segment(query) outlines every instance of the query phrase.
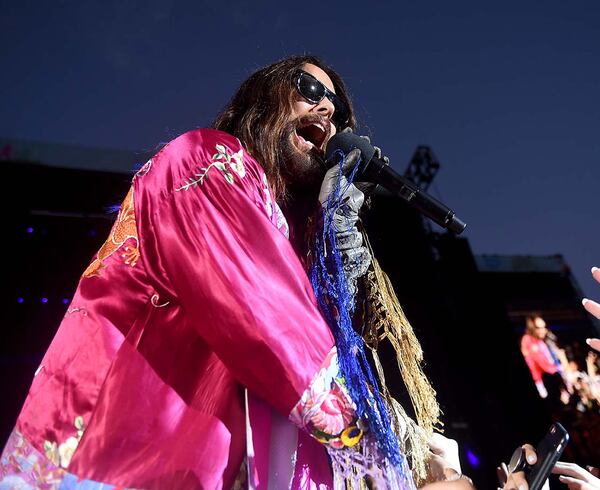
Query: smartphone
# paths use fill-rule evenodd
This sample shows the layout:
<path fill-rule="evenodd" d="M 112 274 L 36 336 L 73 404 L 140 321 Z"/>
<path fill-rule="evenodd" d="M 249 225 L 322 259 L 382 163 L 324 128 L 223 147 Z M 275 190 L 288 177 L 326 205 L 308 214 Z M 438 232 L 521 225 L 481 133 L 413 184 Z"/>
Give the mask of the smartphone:
<path fill-rule="evenodd" d="M 536 448 L 537 458 L 537 463 L 529 468 L 526 474 L 526 478 L 529 486 L 529 490 L 541 490 L 542 486 L 549 476 L 553 467 L 559 459 L 569 439 L 569 435 L 562 425 L 558 423 L 553 423 L 546 435 L 540 442 Z"/>

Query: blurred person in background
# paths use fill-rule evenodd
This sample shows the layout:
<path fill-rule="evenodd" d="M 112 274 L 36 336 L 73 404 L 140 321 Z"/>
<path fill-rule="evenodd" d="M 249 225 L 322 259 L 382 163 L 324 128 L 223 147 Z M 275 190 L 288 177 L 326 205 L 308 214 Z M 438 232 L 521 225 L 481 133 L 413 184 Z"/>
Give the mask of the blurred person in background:
<path fill-rule="evenodd" d="M 538 315 L 531 315 L 526 318 L 526 329 L 525 333 L 521 339 L 521 351 L 528 366 L 536 387 L 540 396 L 546 399 L 550 396 L 553 403 L 556 399 L 560 400 L 562 392 L 565 387 L 562 379 L 560 358 L 557 354 L 552 352 L 552 347 L 545 341 L 549 333 L 545 321 Z M 557 345 L 553 341 L 552 345 Z"/>

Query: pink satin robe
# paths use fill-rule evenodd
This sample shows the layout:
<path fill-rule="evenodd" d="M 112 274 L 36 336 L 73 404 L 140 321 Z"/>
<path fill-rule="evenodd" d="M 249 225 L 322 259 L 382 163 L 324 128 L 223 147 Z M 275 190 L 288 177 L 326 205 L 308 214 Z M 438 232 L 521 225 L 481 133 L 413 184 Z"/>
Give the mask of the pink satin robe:
<path fill-rule="evenodd" d="M 247 451 L 244 388 L 248 391 L 260 432 L 286 420 L 335 344 L 331 333 L 320 313 L 307 276 L 287 237 L 287 223 L 273 199 L 262 168 L 234 137 L 216 130 L 192 130 L 169 143 L 137 173 L 110 236 L 82 277 L 70 307 L 35 376 L 13 434 L 12 445 L 33 453 L 39 478 L 52 473 L 59 481 L 66 474 L 119 487 L 209 489 L 229 488 L 234 482 Z M 308 435 L 299 434 L 297 458 L 304 460 L 294 479 L 293 487 L 324 488 L 330 486 L 326 454 L 322 446 Z M 255 426 L 254 471 L 263 475 L 258 488 L 267 488 L 268 455 Z M 270 417 L 271 408 L 279 414 L 279 419 Z M 315 467 L 312 477 L 305 471 Z"/>

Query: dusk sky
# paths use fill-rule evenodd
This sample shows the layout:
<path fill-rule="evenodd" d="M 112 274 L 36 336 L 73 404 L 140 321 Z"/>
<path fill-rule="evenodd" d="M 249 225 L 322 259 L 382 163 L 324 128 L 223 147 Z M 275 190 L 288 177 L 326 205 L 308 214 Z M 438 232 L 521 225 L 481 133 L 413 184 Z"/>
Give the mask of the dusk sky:
<path fill-rule="evenodd" d="M 290 54 L 309 53 L 321 56 L 345 78 L 359 113 L 362 129 L 388 155 L 397 171 L 403 172 L 418 143 L 430 145 L 443 165 L 430 190 L 469 224 L 465 233 L 475 253 L 526 254 L 563 254 L 587 296 L 600 299 L 600 287 L 591 280 L 590 266 L 600 264 L 600 215 L 598 203 L 600 179 L 600 4 L 597 0 L 528 2 L 520 1 L 327 2 L 239 1 L 72 1 L 2 2 L 0 21 L 0 137 L 145 151 L 191 128 L 206 126 L 247 76 L 258 67 Z"/>

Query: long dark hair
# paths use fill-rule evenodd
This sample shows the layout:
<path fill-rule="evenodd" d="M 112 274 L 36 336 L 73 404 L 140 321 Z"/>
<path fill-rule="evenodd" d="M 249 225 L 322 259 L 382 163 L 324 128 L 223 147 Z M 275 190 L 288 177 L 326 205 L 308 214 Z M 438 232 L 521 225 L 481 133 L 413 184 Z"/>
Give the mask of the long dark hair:
<path fill-rule="evenodd" d="M 340 76 L 317 57 L 306 55 L 299 55 L 286 58 L 260 69 L 250 76 L 240 87 L 229 103 L 213 122 L 212 127 L 229 133 L 238 138 L 247 150 L 263 167 L 269 181 L 274 189 L 277 199 L 281 199 L 285 194 L 285 183 L 281 173 L 282 143 L 294 99 L 293 77 L 304 64 L 310 63 L 322 69 L 331 78 L 336 93 L 348 107 L 350 116 L 348 126 L 354 128 L 356 122 L 353 109 L 345 86 Z"/>

